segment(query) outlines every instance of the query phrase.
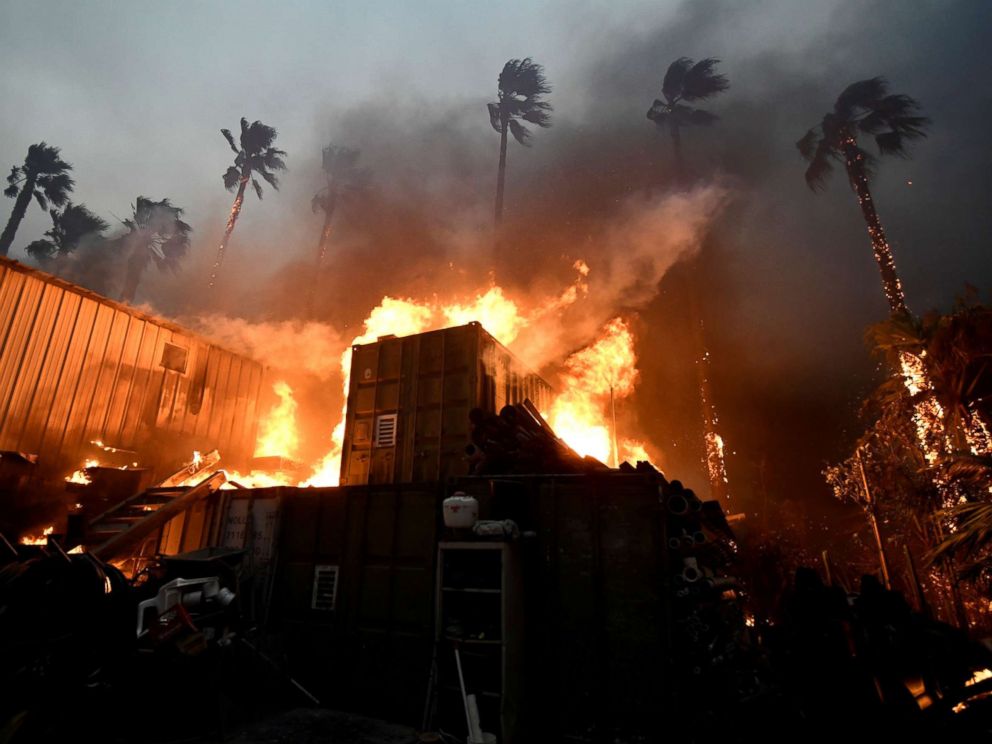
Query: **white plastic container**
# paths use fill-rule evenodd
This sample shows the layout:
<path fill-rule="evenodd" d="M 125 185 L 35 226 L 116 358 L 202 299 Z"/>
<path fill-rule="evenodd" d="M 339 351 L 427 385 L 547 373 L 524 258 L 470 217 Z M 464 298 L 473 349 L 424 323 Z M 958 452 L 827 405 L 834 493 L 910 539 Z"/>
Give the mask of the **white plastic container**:
<path fill-rule="evenodd" d="M 443 514 L 445 526 L 451 528 L 463 528 L 470 529 L 474 526 L 478 519 L 479 508 L 477 499 L 459 491 L 443 501 Z"/>

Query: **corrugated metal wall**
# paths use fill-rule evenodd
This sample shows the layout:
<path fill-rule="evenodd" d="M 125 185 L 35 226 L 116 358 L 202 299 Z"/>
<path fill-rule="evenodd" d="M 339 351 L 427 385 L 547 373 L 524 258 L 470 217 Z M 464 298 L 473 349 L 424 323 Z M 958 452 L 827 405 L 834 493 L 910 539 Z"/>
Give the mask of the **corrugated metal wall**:
<path fill-rule="evenodd" d="M 226 463 L 243 462 L 253 454 L 258 398 L 264 369 L 259 363 L 223 349 L 164 320 L 153 317 L 7 259 L 0 259 L 0 449 L 39 454 L 39 475 L 60 477 L 77 468 L 93 451 L 93 439 L 118 448 L 136 451 L 140 462 L 153 468 L 171 466 L 174 459 L 195 450 L 219 449 Z"/>
<path fill-rule="evenodd" d="M 467 325 L 355 346 L 352 361 L 342 460 L 341 483 L 351 485 L 370 483 L 425 483 L 467 473 L 468 467 L 464 449 L 470 440 L 469 410 L 478 407 L 496 414 L 504 405 L 529 399 L 540 409 L 550 404 L 553 390 L 542 378 L 527 369 L 476 321 Z M 385 438 L 378 436 L 381 420 L 392 417 L 392 436 Z"/>

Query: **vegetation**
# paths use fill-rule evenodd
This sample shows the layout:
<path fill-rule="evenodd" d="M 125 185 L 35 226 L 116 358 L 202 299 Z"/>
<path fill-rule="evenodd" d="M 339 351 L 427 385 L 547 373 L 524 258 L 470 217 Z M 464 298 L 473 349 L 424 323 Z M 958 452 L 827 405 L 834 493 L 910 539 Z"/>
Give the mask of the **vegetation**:
<path fill-rule="evenodd" d="M 494 218 L 497 230 L 502 223 L 507 153 L 508 131 L 520 145 L 529 146 L 530 131 L 521 121 L 544 128 L 551 127 L 550 116 L 553 107 L 542 98 L 551 92 L 551 86 L 547 83 L 542 66 L 533 62 L 531 58 L 508 60 L 498 78 L 498 100 L 488 104 L 491 127 L 500 134 L 500 148 Z"/>
<path fill-rule="evenodd" d="M 923 364 L 919 379 L 928 380 L 924 388 L 896 373 L 881 384 L 863 405 L 868 425 L 850 457 L 826 469 L 825 476 L 839 498 L 875 510 L 887 533 L 926 557 L 930 565 L 947 569 L 949 558 L 960 562 L 960 573 L 967 578 L 992 578 L 992 509 L 988 508 L 992 477 L 989 432 L 992 425 L 992 309 L 971 297 L 962 299 L 950 314 L 932 313 L 920 320 L 898 315 L 869 329 L 868 338 L 877 353 L 897 369 L 901 357 L 909 355 Z M 864 490 L 871 489 L 870 504 Z"/>
<path fill-rule="evenodd" d="M 109 225 L 82 204 L 73 204 L 70 200 L 62 210 L 51 209 L 52 228 L 45 233 L 47 239 L 36 240 L 29 244 L 24 250 L 44 267 L 52 267 L 58 272 L 67 259 L 80 245 L 85 238 L 100 238 Z"/>
<path fill-rule="evenodd" d="M 659 128 L 667 130 L 671 137 L 676 164 L 677 179 L 684 184 L 686 176 L 681 146 L 681 131 L 683 127 L 710 125 L 718 119 L 718 115 L 686 104 L 707 100 L 730 87 L 726 76 L 715 72 L 719 59 L 709 58 L 696 62 L 686 57 L 681 57 L 670 64 L 662 84 L 662 99 L 656 99 L 647 113 L 647 118 L 655 123 Z"/>
<path fill-rule="evenodd" d="M 894 258 L 874 205 L 869 186 L 876 160 L 860 146 L 858 136 L 865 135 L 873 137 L 880 155 L 906 156 L 905 143 L 924 136 L 929 119 L 918 115 L 919 104 L 909 96 L 889 93 L 888 85 L 882 77 L 876 77 L 854 83 L 847 87 L 836 100 L 833 110 L 825 114 L 820 124 L 807 132 L 797 143 L 800 153 L 809 163 L 805 176 L 808 186 L 815 191 L 823 188 L 836 162 L 844 165 L 852 188 L 857 196 L 867 227 L 876 261 L 880 270 L 885 294 L 891 311 L 894 315 L 908 315 L 904 293 L 896 270 Z"/>
<path fill-rule="evenodd" d="M 69 176 L 72 166 L 61 159 L 60 149 L 42 142 L 30 146 L 22 166 L 13 166 L 7 178 L 8 185 L 4 191 L 5 196 L 16 199 L 7 223 L 0 237 L 0 256 L 7 256 L 18 228 L 26 213 L 30 201 L 33 197 L 44 211 L 49 209 L 49 204 L 59 207 L 65 205 L 74 185 L 73 179 Z"/>
<path fill-rule="evenodd" d="M 323 211 L 324 219 L 318 246 L 314 277 L 308 295 L 308 314 L 312 313 L 313 301 L 315 290 L 330 241 L 333 216 L 340 200 L 365 188 L 368 178 L 368 172 L 357 166 L 361 151 L 331 144 L 322 149 L 322 166 L 326 181 L 325 186 L 313 196 L 311 205 L 314 212 Z"/>
<path fill-rule="evenodd" d="M 132 208 L 132 216 L 123 222 L 129 231 L 118 240 L 127 256 L 127 267 L 121 299 L 126 302 L 133 302 L 142 276 L 148 265 L 153 262 L 161 271 L 176 273 L 189 248 L 191 227 L 181 219 L 184 210 L 171 204 L 168 198 L 157 202 L 140 195 Z"/>
<path fill-rule="evenodd" d="M 277 131 L 259 121 L 249 124 L 246 118 L 241 118 L 240 148 L 236 143 L 230 129 L 221 129 L 222 133 L 236 157 L 233 166 L 229 167 L 223 176 L 224 185 L 229 191 L 236 190 L 236 195 L 209 279 L 209 287 L 214 287 L 225 256 L 229 241 L 241 212 L 246 188 L 250 181 L 258 198 L 263 199 L 263 188 L 255 176 L 260 176 L 277 191 L 280 184 L 274 172 L 287 169 L 284 159 L 286 152 L 274 147 Z"/>

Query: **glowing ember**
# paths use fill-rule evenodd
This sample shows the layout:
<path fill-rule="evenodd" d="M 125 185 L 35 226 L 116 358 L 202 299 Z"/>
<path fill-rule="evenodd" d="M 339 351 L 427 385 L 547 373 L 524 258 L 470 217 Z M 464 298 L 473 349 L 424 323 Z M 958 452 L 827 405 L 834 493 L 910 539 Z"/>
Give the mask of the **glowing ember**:
<path fill-rule="evenodd" d="M 25 536 L 20 539 L 20 544 L 25 545 L 34 545 L 43 546 L 47 544 L 48 540 L 48 536 L 52 535 L 54 531 L 54 525 L 46 527 L 41 535 L 37 535 Z"/>
<path fill-rule="evenodd" d="M 274 384 L 273 389 L 279 399 L 278 403 L 261 422 L 255 453 L 255 457 L 276 455 L 289 458 L 297 458 L 299 450 L 299 437 L 297 431 L 297 404 L 293 397 L 293 391 L 285 381 L 279 381 Z"/>
<path fill-rule="evenodd" d="M 969 680 L 965 682 L 965 686 L 972 686 L 978 684 L 978 683 L 987 679 L 992 678 L 992 670 L 984 667 L 983 669 L 976 671 L 973 676 Z"/>

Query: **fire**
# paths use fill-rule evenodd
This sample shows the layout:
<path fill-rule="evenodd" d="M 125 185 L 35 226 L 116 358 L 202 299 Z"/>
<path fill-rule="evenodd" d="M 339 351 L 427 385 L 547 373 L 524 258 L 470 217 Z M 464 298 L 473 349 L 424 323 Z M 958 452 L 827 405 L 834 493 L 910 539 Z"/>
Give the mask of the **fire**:
<path fill-rule="evenodd" d="M 99 466 L 99 461 L 95 459 L 87 459 L 82 467 L 65 478 L 66 482 L 76 484 L 87 485 L 92 482 L 90 476 L 86 471 L 87 469 Z"/>
<path fill-rule="evenodd" d="M 621 463 L 625 461 L 634 464 L 641 461 L 653 464 L 657 462 L 657 458 L 650 455 L 648 450 L 650 445 L 642 441 L 634 439 L 627 439 L 621 438 L 619 441 L 620 459 Z"/>
<path fill-rule="evenodd" d="M 286 479 L 281 477 L 257 471 L 252 471 L 248 473 L 240 473 L 236 471 L 224 469 L 224 472 L 228 480 L 220 486 L 221 490 L 235 490 L 239 487 L 250 488 L 266 488 L 290 485 Z"/>
<path fill-rule="evenodd" d="M 297 458 L 299 451 L 299 440 L 296 415 L 297 407 L 291 387 L 284 381 L 280 380 L 273 385 L 273 389 L 280 401 L 262 421 L 255 451 L 255 456 L 277 455 L 289 458 Z"/>
<path fill-rule="evenodd" d="M 54 531 L 54 525 L 50 525 L 44 529 L 41 535 L 33 535 L 21 537 L 20 544 L 25 545 L 32 545 L 43 546 L 48 543 L 48 536 L 52 535 Z"/>
<path fill-rule="evenodd" d="M 505 345 L 511 344 L 517 337 L 522 329 L 530 323 L 522 314 L 517 304 L 505 296 L 501 287 L 493 286 L 486 293 L 478 295 L 468 304 L 457 303 L 443 307 L 440 310 L 448 326 L 464 325 L 473 321 L 479 321 L 485 329 Z"/>
<path fill-rule="evenodd" d="M 423 332 L 430 327 L 433 313 L 430 306 L 410 299 L 397 299 L 386 296 L 363 323 L 364 333 L 353 339 L 352 346 L 373 342 L 380 336 L 389 335 L 403 336 Z M 331 449 L 314 470 L 314 474 L 299 485 L 304 486 L 337 486 L 340 478 L 340 462 L 343 445 L 347 397 L 350 381 L 352 350 L 350 345 L 341 355 L 341 366 L 344 400 L 341 417 L 331 434 Z"/>
<path fill-rule="evenodd" d="M 552 403 L 548 418 L 549 424 L 564 441 L 581 455 L 589 455 L 601 461 L 616 464 L 620 455 L 614 445 L 615 433 L 606 411 L 618 401 L 633 393 L 638 376 L 633 335 L 627 323 L 621 318 L 614 318 L 606 326 L 597 340 L 589 346 L 574 353 L 566 359 L 561 377 L 561 388 L 565 391 Z"/>
<path fill-rule="evenodd" d="M 339 421 L 331 433 L 330 449 L 300 486 L 336 486 L 339 482 L 347 396 L 350 380 L 352 346 L 374 342 L 387 334 L 400 337 L 477 321 L 504 345 L 511 346 L 527 330 L 527 346 L 541 345 L 541 321 L 575 303 L 587 294 L 589 267 L 580 259 L 573 263 L 577 278 L 560 293 L 525 306 L 507 295 L 498 285 L 446 303 L 385 296 L 364 321 L 361 332 L 341 354 L 340 365 L 344 403 Z M 618 437 L 613 430 L 611 406 L 632 395 L 638 377 L 633 334 L 624 319 L 615 318 L 605 325 L 597 341 L 567 357 L 560 387 L 565 391 L 552 405 L 547 419 L 560 437 L 576 450 L 605 462 L 651 460 L 644 442 Z M 261 424 L 255 455 L 296 456 L 299 446 L 293 390 L 282 380 L 274 388 L 280 400 Z M 229 473 L 230 478 L 245 486 L 285 485 L 268 475 Z"/>
<path fill-rule="evenodd" d="M 572 264 L 578 275 L 577 279 L 560 294 L 538 304 L 529 312 L 525 312 L 517 302 L 507 296 L 501 287 L 493 286 L 473 297 L 444 304 L 386 297 L 370 314 L 363 324 L 364 332 L 353 340 L 352 346 L 372 342 L 385 335 L 404 336 L 477 321 L 491 334 L 504 345 L 511 345 L 521 332 L 548 314 L 573 304 L 588 290 L 585 281 L 590 269 L 581 259 Z M 306 486 L 329 486 L 339 484 L 340 460 L 344 437 L 345 413 L 343 408 L 340 421 L 332 432 L 332 448 L 315 470 L 314 475 L 300 485 Z M 341 367 L 345 400 L 349 389 L 352 350 L 350 346 L 342 355 Z M 576 432 L 582 426 L 575 421 Z M 589 411 L 587 418 L 594 415 Z"/>

